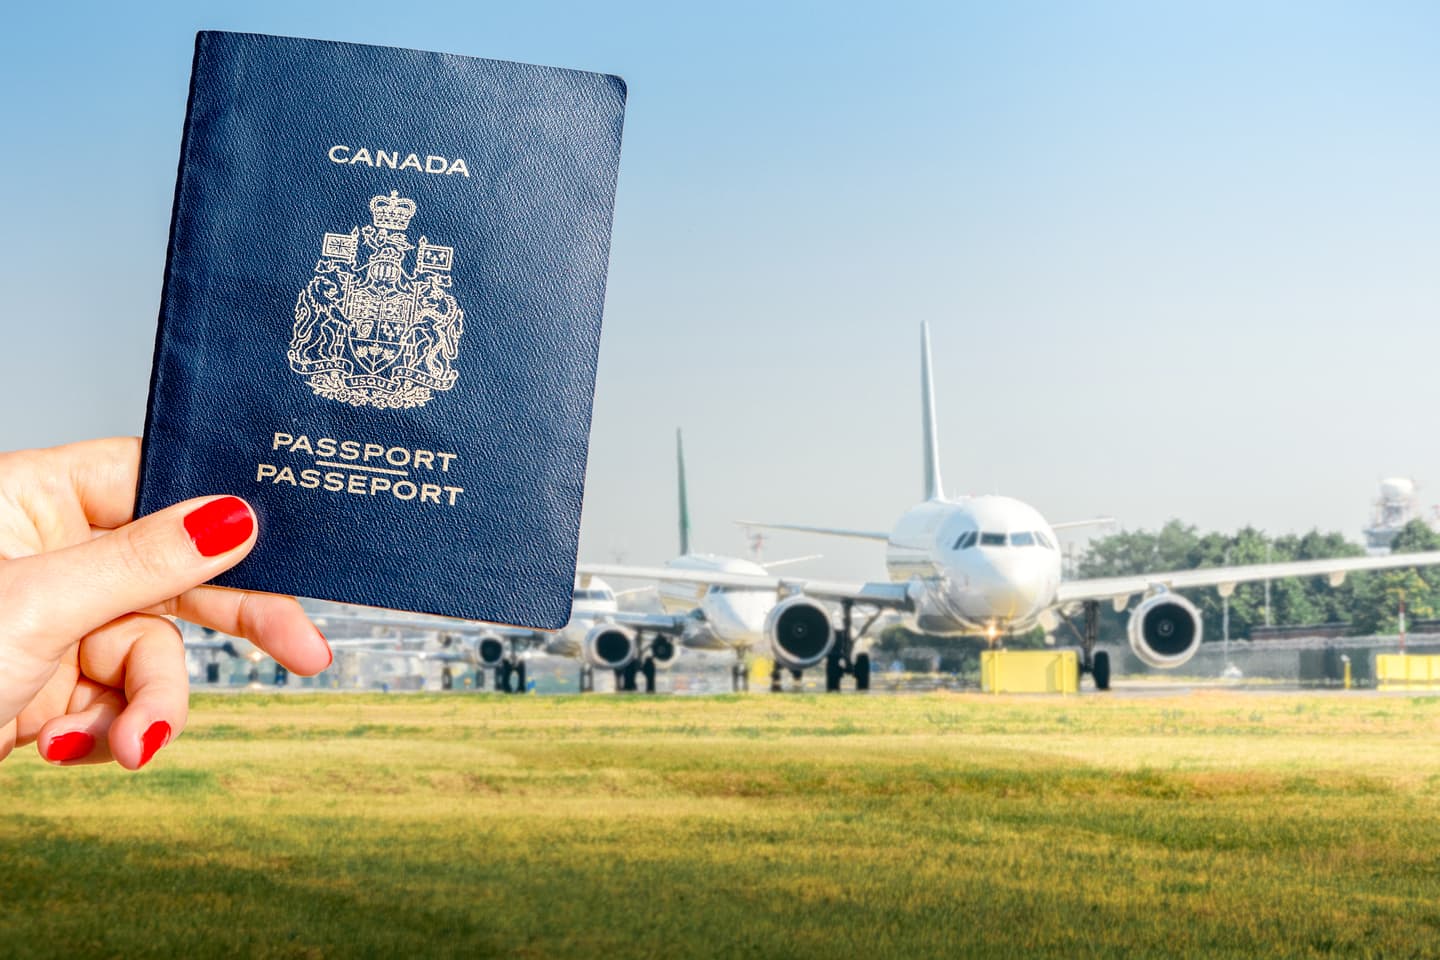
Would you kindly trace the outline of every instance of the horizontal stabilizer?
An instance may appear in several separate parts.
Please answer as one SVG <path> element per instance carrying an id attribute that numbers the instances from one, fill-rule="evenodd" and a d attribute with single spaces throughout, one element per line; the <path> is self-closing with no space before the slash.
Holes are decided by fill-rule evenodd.
<path id="1" fill-rule="evenodd" d="M 790 524 L 768 523 L 742 520 L 734 522 L 741 526 L 788 531 L 866 540 L 888 541 L 889 533 L 881 531 L 869 531 Z"/>
<path id="2" fill-rule="evenodd" d="M 1056 531 L 1080 528 L 1091 526 L 1095 526 L 1112 525 L 1118 522 L 1112 517 L 1097 517 L 1095 518 L 1055 523 L 1051 524 L 1051 529 Z"/>
<path id="3" fill-rule="evenodd" d="M 812 554 L 771 561 L 762 562 L 759 565 L 767 570 L 771 570 L 780 567 L 792 565 L 808 561 L 822 559 L 824 555 L 818 554 Z"/>

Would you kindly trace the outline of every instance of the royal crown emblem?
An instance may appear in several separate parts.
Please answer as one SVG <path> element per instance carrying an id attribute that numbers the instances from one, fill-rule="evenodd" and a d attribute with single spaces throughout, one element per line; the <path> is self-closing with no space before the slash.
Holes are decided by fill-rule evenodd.
<path id="1" fill-rule="evenodd" d="M 423 406 L 436 392 L 451 389 L 459 376 L 452 366 L 463 330 L 463 312 L 450 292 L 454 248 L 432 244 L 422 234 L 417 245 L 409 242 L 406 232 L 417 211 L 417 203 L 394 192 L 370 199 L 371 224 L 345 234 L 325 233 L 314 275 L 296 300 L 292 337 L 287 355 L 291 369 L 305 376 L 315 394 L 357 406 L 403 408 Z M 406 268 L 407 254 L 415 250 L 413 271 Z M 357 265 L 362 242 L 367 251 L 364 265 Z"/>

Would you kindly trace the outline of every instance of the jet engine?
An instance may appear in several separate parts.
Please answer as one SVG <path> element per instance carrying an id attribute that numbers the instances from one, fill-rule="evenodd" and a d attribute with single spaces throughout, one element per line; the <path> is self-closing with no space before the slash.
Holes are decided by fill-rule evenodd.
<path id="1" fill-rule="evenodd" d="M 1128 637 L 1132 651 L 1144 663 L 1153 668 L 1175 668 L 1187 662 L 1197 651 L 1202 637 L 1202 616 L 1194 605 L 1178 594 L 1162 592 L 1146 599 L 1131 613 L 1128 626 Z"/>
<path id="2" fill-rule="evenodd" d="M 651 639 L 648 650 L 650 656 L 658 667 L 669 667 L 677 660 L 680 650 L 680 645 L 674 638 L 661 634 L 657 634 Z"/>
<path id="3" fill-rule="evenodd" d="M 624 668 L 634 661 L 640 651 L 635 632 L 623 626 L 607 624 L 594 627 L 586 635 L 584 642 L 584 658 L 595 667 L 618 670 Z"/>
<path id="4" fill-rule="evenodd" d="M 488 667 L 498 666 L 504 658 L 506 647 L 504 640 L 498 635 L 490 633 L 480 635 L 477 642 L 476 651 L 481 663 Z"/>
<path id="5" fill-rule="evenodd" d="M 774 606 L 766 618 L 764 629 L 777 663 L 788 669 L 806 669 L 825 659 L 834 645 L 836 637 L 828 610 L 820 604 L 804 596 L 793 596 Z"/>

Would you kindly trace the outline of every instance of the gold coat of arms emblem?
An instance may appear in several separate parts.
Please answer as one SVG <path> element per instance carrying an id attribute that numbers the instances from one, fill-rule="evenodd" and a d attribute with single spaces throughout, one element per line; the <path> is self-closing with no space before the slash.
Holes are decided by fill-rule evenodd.
<path id="1" fill-rule="evenodd" d="M 287 355 L 291 369 L 305 376 L 315 394 L 357 406 L 403 408 L 423 406 L 435 393 L 452 388 L 459 377 L 453 366 L 463 331 L 463 312 L 450 292 L 454 248 L 433 244 L 423 235 L 412 245 L 405 233 L 418 208 L 415 202 L 394 192 L 370 199 L 371 224 L 345 233 L 325 233 L 314 275 L 296 299 L 292 337 Z M 406 267 L 413 250 L 413 268 Z"/>

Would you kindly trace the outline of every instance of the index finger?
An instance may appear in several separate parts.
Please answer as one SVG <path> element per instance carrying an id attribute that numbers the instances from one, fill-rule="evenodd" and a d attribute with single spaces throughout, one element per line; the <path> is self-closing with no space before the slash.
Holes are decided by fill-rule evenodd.
<path id="1" fill-rule="evenodd" d="M 41 450 L 18 452 L 17 464 L 43 476 L 49 483 L 71 491 L 92 527 L 114 529 L 132 520 L 139 473 L 140 441 L 137 437 L 117 437 L 77 442 Z"/>

